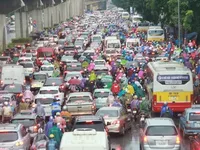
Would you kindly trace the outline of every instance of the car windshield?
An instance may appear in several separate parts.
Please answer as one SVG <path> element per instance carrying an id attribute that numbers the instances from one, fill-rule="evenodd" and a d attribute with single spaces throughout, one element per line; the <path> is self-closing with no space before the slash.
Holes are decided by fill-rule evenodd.
<path id="1" fill-rule="evenodd" d="M 53 53 L 52 55 L 52 52 L 38 52 L 38 57 L 52 57 Z"/>
<path id="2" fill-rule="evenodd" d="M 57 94 L 58 92 L 58 90 L 40 90 L 40 94 Z"/>
<path id="3" fill-rule="evenodd" d="M 95 65 L 105 65 L 105 61 L 95 61 Z"/>
<path id="4" fill-rule="evenodd" d="M 17 61 L 20 63 L 25 61 L 29 61 L 29 62 L 32 60 L 28 59 L 21 59 Z"/>
<path id="5" fill-rule="evenodd" d="M 0 61 L 6 61 L 10 58 L 6 57 L 2 57 L 1 56 Z"/>
<path id="6" fill-rule="evenodd" d="M 82 77 L 80 74 L 70 74 L 68 73 L 65 78 L 65 81 L 69 80 L 73 77 L 74 77 L 78 76 L 80 80 Z"/>
<path id="7" fill-rule="evenodd" d="M 33 119 L 12 119 L 11 123 L 12 122 L 14 124 L 21 124 L 25 126 L 26 127 L 34 126 L 35 122 L 35 120 Z"/>
<path id="8" fill-rule="evenodd" d="M 200 121 L 200 113 L 189 113 L 189 120 L 192 121 Z"/>
<path id="9" fill-rule="evenodd" d="M 102 91 L 100 92 L 95 92 L 94 95 L 95 98 L 104 97 L 108 97 L 109 96 L 109 92 Z"/>
<path id="10" fill-rule="evenodd" d="M 41 71 L 53 71 L 54 69 L 53 65 L 52 67 L 50 66 L 42 66 L 41 69 Z"/>
<path id="11" fill-rule="evenodd" d="M 62 84 L 62 79 L 47 79 L 44 84 L 46 86 L 50 86 L 55 85 L 53 86 L 58 86 Z"/>
<path id="12" fill-rule="evenodd" d="M 118 110 L 114 110 L 108 109 L 110 110 L 101 110 L 97 111 L 96 115 L 98 116 L 105 117 L 105 116 L 108 117 L 118 117 L 118 115 L 119 117 Z"/>
<path id="13" fill-rule="evenodd" d="M 0 97 L 0 104 L 5 103 L 3 102 L 8 101 L 9 103 L 10 99 L 9 97 Z"/>
<path id="14" fill-rule="evenodd" d="M 120 48 L 120 47 L 119 43 L 109 43 L 108 46 L 108 48 Z"/>
<path id="15" fill-rule="evenodd" d="M 46 105 L 44 104 L 49 104 L 53 103 L 53 99 L 55 98 L 38 98 L 35 100 L 37 104 L 37 101 L 41 102 L 39 103 Z"/>
<path id="16" fill-rule="evenodd" d="M 8 142 L 13 142 L 17 140 L 18 140 L 18 133 L 14 131 L 13 132 L 11 131 L 4 131 L 6 132 L 2 131 L 0 133 L 0 141 L 1 143 Z"/>
<path id="17" fill-rule="evenodd" d="M 22 91 L 22 86 L 20 85 L 9 85 L 5 86 L 4 90 L 12 93 L 21 93 Z"/>
<path id="18" fill-rule="evenodd" d="M 79 101 L 86 102 L 91 102 L 91 98 L 88 96 L 73 96 L 71 97 L 70 97 L 68 102 L 75 102 Z"/>
<path id="19" fill-rule="evenodd" d="M 104 131 L 104 125 L 102 121 L 86 121 L 82 122 L 76 122 L 76 123 L 73 128 L 73 130 L 81 128 L 91 128 L 96 130 L 97 131 Z"/>
<path id="20" fill-rule="evenodd" d="M 107 74 L 108 74 L 108 70 L 106 69 L 102 69 L 104 70 L 95 70 L 96 75 Z"/>
<path id="21" fill-rule="evenodd" d="M 84 51 L 83 56 L 94 56 L 94 53 L 90 52 L 92 53 L 85 52 Z"/>
<path id="22" fill-rule="evenodd" d="M 115 54 L 116 52 L 116 50 L 109 50 L 105 52 L 107 53 L 105 54 Z"/>
<path id="23" fill-rule="evenodd" d="M 173 126 L 152 126 L 148 127 L 148 128 L 146 132 L 146 135 L 151 136 L 171 136 L 176 135 L 178 134 L 176 128 Z"/>
<path id="24" fill-rule="evenodd" d="M 33 75 L 33 79 L 36 80 L 45 80 L 46 79 L 46 75 L 40 74 L 35 75 L 37 74 Z"/>
<path id="25" fill-rule="evenodd" d="M 33 68 L 34 67 L 33 64 L 29 63 L 21 63 L 20 65 L 24 67 L 22 68 Z"/>
<path id="26" fill-rule="evenodd" d="M 101 37 L 95 36 L 97 37 L 93 37 L 92 40 L 95 41 L 101 41 Z"/>

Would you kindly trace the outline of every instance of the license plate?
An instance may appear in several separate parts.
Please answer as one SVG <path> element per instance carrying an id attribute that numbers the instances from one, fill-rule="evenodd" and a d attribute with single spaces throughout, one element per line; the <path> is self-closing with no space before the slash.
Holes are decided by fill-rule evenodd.
<path id="1" fill-rule="evenodd" d="M 167 145 L 167 141 L 161 140 L 163 141 L 156 141 L 156 145 Z"/>
<path id="2" fill-rule="evenodd" d="M 138 111 L 133 111 L 133 113 L 136 113 Z"/>
<path id="3" fill-rule="evenodd" d="M 169 97 L 169 100 L 172 101 L 176 101 L 177 99 L 177 97 L 176 96 L 173 96 Z"/>

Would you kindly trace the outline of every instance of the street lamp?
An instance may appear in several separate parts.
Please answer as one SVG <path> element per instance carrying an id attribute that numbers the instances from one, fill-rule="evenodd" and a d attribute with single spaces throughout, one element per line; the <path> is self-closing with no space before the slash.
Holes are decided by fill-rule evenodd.
<path id="1" fill-rule="evenodd" d="M 178 41 L 179 41 L 178 46 L 180 49 L 181 43 L 181 27 L 180 14 L 180 0 L 178 0 Z"/>

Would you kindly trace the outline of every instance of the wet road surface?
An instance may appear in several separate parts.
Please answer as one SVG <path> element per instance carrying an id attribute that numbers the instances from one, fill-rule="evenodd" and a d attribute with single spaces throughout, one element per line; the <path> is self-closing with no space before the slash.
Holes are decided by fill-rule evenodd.
<path id="1" fill-rule="evenodd" d="M 117 150 L 140 150 L 139 144 L 140 146 L 139 137 L 139 131 L 140 129 L 138 125 L 134 125 L 133 125 L 131 130 L 128 130 L 124 136 L 113 134 L 111 134 L 111 147 L 116 149 Z M 190 150 L 189 145 L 189 139 L 181 139 L 182 143 L 181 150 Z M 177 118 L 175 121 L 176 125 L 178 122 Z M 134 124 L 134 122 L 132 123 Z"/>

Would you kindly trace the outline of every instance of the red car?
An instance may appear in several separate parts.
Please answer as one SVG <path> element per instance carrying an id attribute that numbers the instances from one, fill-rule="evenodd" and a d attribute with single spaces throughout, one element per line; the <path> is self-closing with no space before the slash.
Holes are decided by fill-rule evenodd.
<path id="1" fill-rule="evenodd" d="M 200 150 L 200 134 L 197 134 L 199 135 L 192 137 L 194 136 L 191 136 L 189 137 L 190 141 L 190 150 Z"/>

